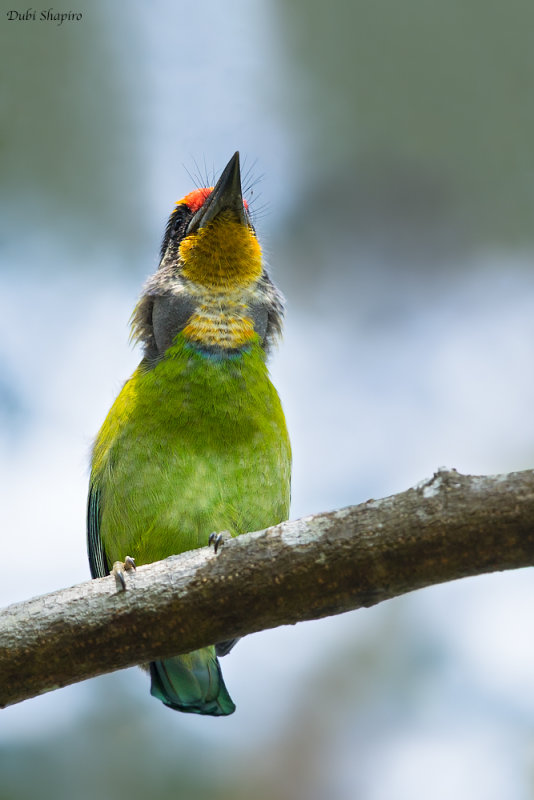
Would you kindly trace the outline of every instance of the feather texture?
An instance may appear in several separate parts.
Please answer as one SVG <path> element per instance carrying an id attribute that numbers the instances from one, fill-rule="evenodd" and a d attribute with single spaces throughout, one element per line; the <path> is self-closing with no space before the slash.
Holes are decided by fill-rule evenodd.
<path id="1" fill-rule="evenodd" d="M 234 536 L 276 524 L 289 515 L 291 451 L 281 404 L 267 372 L 266 353 L 281 331 L 284 300 L 265 272 L 260 247 L 241 193 L 238 153 L 234 154 L 214 188 L 195 190 L 176 205 L 165 231 L 159 268 L 147 283 L 132 317 L 132 338 L 144 344 L 144 358 L 115 401 L 94 443 L 86 529 L 92 577 L 105 576 L 113 563 L 132 556 L 139 565 L 208 544 L 210 533 L 224 531 Z M 175 710 L 219 716 L 232 713 L 236 709 L 225 687 L 217 655 L 226 655 L 236 642 L 232 640 L 150 665 L 153 695 Z"/>

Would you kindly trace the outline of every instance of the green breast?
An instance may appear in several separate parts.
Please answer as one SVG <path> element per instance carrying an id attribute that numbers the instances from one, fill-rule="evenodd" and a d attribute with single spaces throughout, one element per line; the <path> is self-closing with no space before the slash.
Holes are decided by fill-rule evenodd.
<path id="1" fill-rule="evenodd" d="M 248 349 L 224 358 L 202 354 L 179 335 L 163 360 L 149 370 L 142 363 L 117 398 L 97 438 L 93 454 L 92 481 L 100 491 L 101 501 L 100 533 L 109 560 L 113 561 L 131 555 L 141 564 L 207 544 L 210 532 L 227 530 L 233 535 L 263 528 L 287 518 L 289 513 L 291 452 L 284 418 L 278 396 L 268 377 L 263 350 L 256 342 Z"/>

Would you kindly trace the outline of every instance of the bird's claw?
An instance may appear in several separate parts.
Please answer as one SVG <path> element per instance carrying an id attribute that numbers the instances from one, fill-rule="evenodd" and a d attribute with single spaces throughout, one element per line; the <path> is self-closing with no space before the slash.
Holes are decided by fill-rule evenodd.
<path id="1" fill-rule="evenodd" d="M 223 533 L 212 532 L 209 536 L 208 541 L 208 547 L 213 545 L 214 553 L 218 553 L 217 552 L 219 545 L 223 545 L 224 539 Z"/>
<path id="2" fill-rule="evenodd" d="M 125 572 L 133 570 L 134 571 L 136 570 L 135 559 L 129 556 L 125 556 L 124 562 L 118 561 L 114 562 L 112 569 L 112 573 L 120 585 L 120 591 L 126 590 Z"/>

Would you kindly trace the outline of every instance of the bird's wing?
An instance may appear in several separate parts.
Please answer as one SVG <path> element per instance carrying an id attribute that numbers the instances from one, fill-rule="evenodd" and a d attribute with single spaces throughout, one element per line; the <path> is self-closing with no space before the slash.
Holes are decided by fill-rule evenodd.
<path id="1" fill-rule="evenodd" d="M 110 566 L 104 548 L 100 533 L 101 512 L 100 507 L 100 491 L 95 483 L 91 483 L 89 491 L 87 514 L 87 538 L 88 554 L 91 574 L 92 578 L 106 577 L 110 572 Z"/>

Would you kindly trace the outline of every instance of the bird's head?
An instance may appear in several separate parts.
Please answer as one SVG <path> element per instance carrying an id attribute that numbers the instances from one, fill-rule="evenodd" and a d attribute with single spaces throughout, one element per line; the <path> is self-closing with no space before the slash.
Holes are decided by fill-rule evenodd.
<path id="1" fill-rule="evenodd" d="M 132 318 L 132 336 L 144 342 L 147 359 L 154 360 L 162 358 L 179 333 L 201 350 L 223 356 L 238 351 L 258 340 L 265 351 L 281 331 L 283 299 L 268 277 L 263 264 L 262 252 L 251 220 L 247 203 L 242 196 L 239 156 L 237 151 L 228 163 L 214 187 L 197 188 L 176 203 L 167 225 L 161 248 L 161 261 L 157 272 L 149 280 Z"/>
<path id="2" fill-rule="evenodd" d="M 184 277 L 209 289 L 226 290 L 249 285 L 260 277 L 262 270 L 262 254 L 248 211 L 248 205 L 242 196 L 239 159 L 239 154 L 235 153 L 223 172 L 215 187 L 201 188 L 194 190 L 177 203 L 169 221 L 162 245 L 162 259 L 169 259 L 176 264 Z"/>

